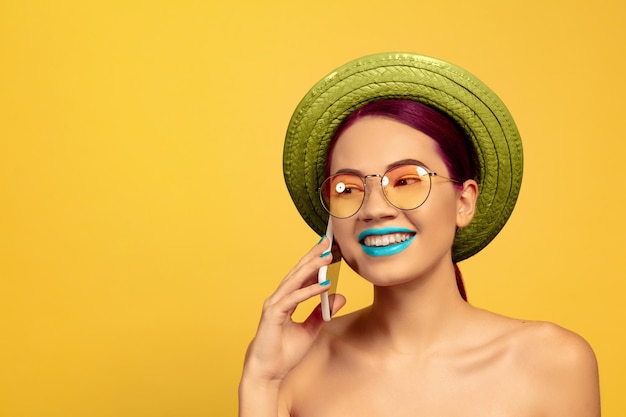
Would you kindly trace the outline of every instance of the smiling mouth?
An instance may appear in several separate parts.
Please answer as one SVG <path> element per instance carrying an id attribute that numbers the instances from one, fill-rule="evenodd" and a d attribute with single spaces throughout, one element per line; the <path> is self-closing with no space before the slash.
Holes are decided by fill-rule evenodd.
<path id="1" fill-rule="evenodd" d="M 415 233 L 390 233 L 392 234 L 378 235 L 373 235 L 367 236 L 363 239 L 361 243 L 367 247 L 383 247 L 404 242 L 410 239 Z"/>

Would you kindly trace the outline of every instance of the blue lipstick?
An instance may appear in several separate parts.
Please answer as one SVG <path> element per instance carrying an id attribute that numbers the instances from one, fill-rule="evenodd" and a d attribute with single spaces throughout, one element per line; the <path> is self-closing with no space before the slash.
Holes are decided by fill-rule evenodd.
<path id="1" fill-rule="evenodd" d="M 409 229 L 392 227 L 369 229 L 364 231 L 359 234 L 358 239 L 361 244 L 362 249 L 368 256 L 389 256 L 397 254 L 406 249 L 415 238 L 415 232 Z M 391 234 L 395 234 L 396 233 L 409 233 L 413 235 L 410 238 L 400 243 L 394 243 L 384 246 L 366 246 L 363 242 L 366 237 L 371 236 L 379 236 Z"/>

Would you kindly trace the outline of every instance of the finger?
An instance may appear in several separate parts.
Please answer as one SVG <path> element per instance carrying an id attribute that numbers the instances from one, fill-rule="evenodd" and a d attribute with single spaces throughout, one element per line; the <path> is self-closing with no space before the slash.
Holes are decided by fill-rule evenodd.
<path id="1" fill-rule="evenodd" d="M 269 317 L 274 323 L 274 320 L 281 323 L 287 320 L 291 320 L 291 316 L 299 304 L 307 300 L 326 292 L 330 288 L 329 284 L 323 285 L 316 283 L 292 292 L 281 298 L 269 298 L 264 305 L 263 315 Z"/>
<path id="2" fill-rule="evenodd" d="M 283 298 L 288 294 L 299 289 L 317 282 L 317 274 L 320 268 L 331 263 L 333 257 L 329 256 L 321 257 L 317 255 L 293 270 L 290 273 L 281 283 L 276 290 L 272 297 L 279 298 Z"/>
<path id="3" fill-rule="evenodd" d="M 324 236 L 318 243 L 307 252 L 292 269 L 289 274 L 288 273 L 283 282 L 289 280 L 295 272 L 301 268 L 307 263 L 320 257 L 325 252 L 329 249 L 330 242 L 328 238 Z"/>
<path id="4" fill-rule="evenodd" d="M 321 256 L 324 252 L 324 247 L 328 248 L 329 242 L 328 238 L 324 237 L 303 257 L 281 282 L 273 294 L 266 300 L 273 304 L 286 297 L 292 292 L 311 285 L 317 281 L 317 273 L 321 267 L 331 262 L 331 256 Z"/>

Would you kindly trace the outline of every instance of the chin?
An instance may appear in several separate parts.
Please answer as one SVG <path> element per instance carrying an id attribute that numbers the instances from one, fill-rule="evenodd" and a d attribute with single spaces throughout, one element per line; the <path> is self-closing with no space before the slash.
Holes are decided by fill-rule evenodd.
<path id="1" fill-rule="evenodd" d="M 366 257 L 361 257 L 360 263 L 349 256 L 343 257 L 347 264 L 360 276 L 374 285 L 379 286 L 389 286 L 406 283 L 419 277 L 417 261 L 415 257 L 409 257 L 404 259 L 399 255 L 378 258 Z"/>
<path id="2" fill-rule="evenodd" d="M 418 279 L 431 273 L 448 263 L 452 265 L 451 254 L 451 250 L 442 250 L 439 254 L 431 251 L 426 257 L 423 251 L 416 252 L 409 250 L 394 255 L 374 257 L 365 255 L 362 251 L 356 253 L 346 253 L 344 259 L 349 266 L 360 276 L 374 285 L 383 287 L 403 284 Z"/>

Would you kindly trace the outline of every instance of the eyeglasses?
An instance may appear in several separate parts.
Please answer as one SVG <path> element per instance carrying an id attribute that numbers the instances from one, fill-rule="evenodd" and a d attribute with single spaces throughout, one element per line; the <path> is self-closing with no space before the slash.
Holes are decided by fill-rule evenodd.
<path id="1" fill-rule="evenodd" d="M 430 193 L 433 176 L 458 183 L 458 181 L 427 170 L 423 167 L 418 165 L 399 165 L 391 168 L 382 175 L 378 174 L 373 174 L 362 177 L 352 173 L 341 173 L 331 176 L 324 180 L 319 190 L 321 202 L 330 215 L 337 218 L 348 218 L 357 213 L 363 204 L 366 192 L 366 182 L 368 178 L 379 177 L 383 194 L 388 202 L 398 209 L 409 210 L 420 207 L 427 199 Z"/>

